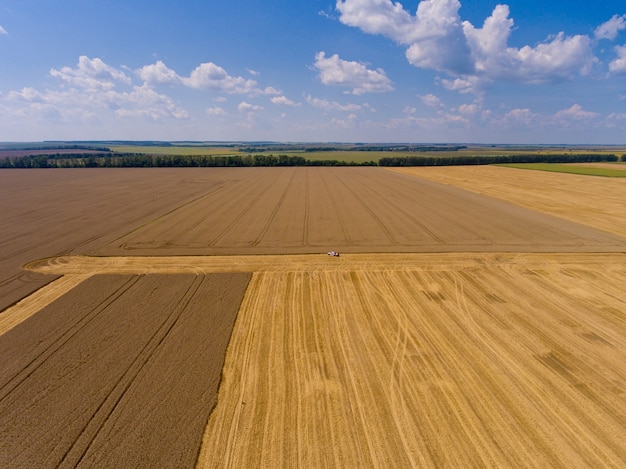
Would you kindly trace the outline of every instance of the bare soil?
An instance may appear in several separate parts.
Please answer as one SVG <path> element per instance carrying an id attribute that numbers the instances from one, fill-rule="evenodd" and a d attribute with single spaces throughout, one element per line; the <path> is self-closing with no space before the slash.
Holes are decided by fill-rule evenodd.
<path id="1" fill-rule="evenodd" d="M 452 187 L 376 168 L 285 168 L 277 170 L 271 169 L 241 173 L 241 177 L 165 215 L 146 224 L 94 251 L 97 255 L 157 255 L 284 254 L 322 252 L 332 249 L 344 252 L 457 252 L 490 251 L 538 252 L 620 251 L 624 249 L 626 239 L 501 201 Z"/>
<path id="2" fill-rule="evenodd" d="M 376 168 L 275 168 L 107 169 L 1 170 L 0 227 L 0 311 L 57 278 L 21 270 L 22 265 L 35 259 L 70 254 L 123 255 L 189 255 L 317 253 L 333 249 L 343 252 L 422 252 L 537 251 L 541 252 L 622 251 L 626 240 L 594 229 L 449 186 Z M 521 201 L 533 186 L 532 177 L 514 192 Z M 608 217 L 614 208 L 619 216 L 625 209 L 622 205 L 596 209 Z M 564 200 L 572 195 L 554 184 L 546 189 L 548 195 L 560 189 Z M 568 210 L 574 209 L 590 192 L 572 198 Z M 626 236 L 626 213 L 617 224 Z"/>
<path id="3" fill-rule="evenodd" d="M 224 183 L 235 174 L 227 170 L 223 172 L 199 172 L 163 169 L 101 169 L 0 170 L 0 290 L 0 311 L 53 280 L 54 276 L 45 276 L 22 270 L 24 264 L 34 259 L 71 253 L 84 253 L 127 233 L 131 230 L 207 192 L 212 187 Z"/>
<path id="4" fill-rule="evenodd" d="M 250 276 L 246 274 L 178 275 L 158 275 L 96 275 L 84 281 L 37 313 L 0 336 L 0 353 L 3 359 L 0 381 L 0 466 L 9 468 L 80 467 L 192 467 L 197 457 L 206 420 L 215 405 L 225 352 L 237 312 Z"/>

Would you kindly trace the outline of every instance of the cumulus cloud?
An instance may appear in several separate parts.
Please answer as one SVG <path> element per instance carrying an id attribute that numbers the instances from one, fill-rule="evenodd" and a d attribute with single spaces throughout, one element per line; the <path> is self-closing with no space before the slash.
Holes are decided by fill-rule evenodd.
<path id="1" fill-rule="evenodd" d="M 259 111 L 263 109 L 264 108 L 258 105 L 253 105 L 244 101 L 238 105 L 238 110 L 242 112 L 252 112 Z"/>
<path id="2" fill-rule="evenodd" d="M 220 107 L 213 107 L 211 108 L 207 108 L 206 111 L 207 114 L 212 115 L 218 116 L 222 115 L 226 115 L 226 113 L 224 109 Z"/>
<path id="3" fill-rule="evenodd" d="M 316 60 L 314 65 L 320 72 L 319 77 L 323 84 L 328 85 L 344 86 L 351 89 L 351 94 L 358 95 L 374 92 L 385 92 L 393 90 L 390 80 L 382 69 L 372 70 L 367 68 L 364 64 L 354 61 L 348 61 L 340 59 L 337 53 L 327 58 L 324 51 L 316 54 Z"/>
<path id="4" fill-rule="evenodd" d="M 118 105 L 120 108 L 115 110 L 116 115 L 123 117 L 145 117 L 155 121 L 170 117 L 177 119 L 185 119 L 189 117 L 187 111 L 178 107 L 170 97 L 156 92 L 148 87 L 143 86 L 139 87 L 134 87 L 131 92 L 111 94 L 107 96 L 110 101 Z"/>
<path id="5" fill-rule="evenodd" d="M 107 116 L 119 118 L 142 118 L 155 121 L 167 119 L 185 119 L 189 117 L 186 110 L 178 106 L 174 100 L 168 96 L 157 92 L 145 83 L 140 86 L 133 85 L 131 78 L 122 71 L 105 63 L 100 59 L 81 56 L 76 67 L 64 67 L 50 70 L 50 75 L 71 86 L 54 89 L 38 90 L 28 87 L 21 90 L 9 92 L 3 100 L 5 110 L 13 116 L 35 120 L 42 118 L 52 118 L 59 123 L 82 122 L 86 120 L 103 119 Z M 153 69 L 143 69 L 144 74 L 153 81 L 157 81 L 158 71 L 164 68 L 158 63 Z"/>
<path id="6" fill-rule="evenodd" d="M 472 116 L 476 114 L 480 111 L 480 107 L 477 104 L 473 103 L 471 104 L 463 104 L 458 107 L 458 110 L 459 114 L 467 116 Z"/>
<path id="7" fill-rule="evenodd" d="M 206 63 L 202 63 L 193 70 L 188 78 L 182 80 L 189 87 L 200 89 L 208 89 L 233 94 L 247 94 L 258 93 L 257 82 L 254 80 L 246 79 L 229 75 L 223 68 L 211 62 Z"/>
<path id="8" fill-rule="evenodd" d="M 328 111 L 332 111 L 353 112 L 362 110 L 365 107 L 370 107 L 366 104 L 364 105 L 356 104 L 342 104 L 335 101 L 331 101 L 324 99 L 314 98 L 309 95 L 306 98 L 307 103 L 314 107 Z"/>
<path id="9" fill-rule="evenodd" d="M 143 80 L 146 86 L 163 85 L 163 84 L 180 85 L 196 89 L 203 89 L 230 94 L 267 95 L 277 95 L 281 93 L 279 89 L 269 86 L 261 90 L 255 80 L 230 75 L 225 69 L 211 62 L 201 63 L 186 77 L 180 75 L 160 61 L 136 70 L 136 74 Z M 251 70 L 247 70 L 253 74 L 260 74 Z"/>
<path id="10" fill-rule="evenodd" d="M 527 108 L 517 108 L 509 111 L 505 114 L 501 120 L 509 124 L 522 124 L 528 126 L 530 125 L 538 119 L 538 116 L 529 109 Z"/>
<path id="11" fill-rule="evenodd" d="M 174 71 L 166 66 L 163 62 L 159 60 L 155 64 L 147 65 L 138 70 L 137 69 L 137 74 L 147 85 L 160 84 L 179 84 L 183 82 L 183 79 Z"/>
<path id="12" fill-rule="evenodd" d="M 406 54 L 407 60 L 417 67 L 443 72 L 460 81 L 441 81 L 445 87 L 463 92 L 479 93 L 482 88 L 497 80 L 526 83 L 544 83 L 568 79 L 575 75 L 588 73 L 596 60 L 591 48 L 591 39 L 584 35 L 567 36 L 561 32 L 534 46 L 515 48 L 507 45 L 515 23 L 509 16 L 509 7 L 505 5 L 496 5 L 492 13 L 479 29 L 467 21 L 462 21 L 459 15 L 461 4 L 459 0 L 422 0 L 418 5 L 415 15 L 410 14 L 402 5 L 391 0 L 338 0 L 336 5 L 342 23 L 358 28 L 367 33 L 383 35 L 407 47 Z M 606 35 L 621 27 L 620 22 L 616 19 L 606 23 L 599 33 Z"/>
<path id="13" fill-rule="evenodd" d="M 269 86 L 265 88 L 264 87 L 263 94 L 268 95 L 280 95 L 281 93 L 281 91 L 271 86 Z"/>
<path id="14" fill-rule="evenodd" d="M 79 61 L 76 68 L 67 67 L 63 67 L 59 70 L 53 69 L 50 70 L 50 75 L 76 86 L 87 89 L 111 89 L 115 88 L 117 82 L 128 84 L 131 83 L 131 79 L 122 71 L 108 65 L 99 58 L 91 59 L 86 56 L 80 56 Z"/>
<path id="15" fill-rule="evenodd" d="M 476 76 L 469 76 L 465 77 L 452 79 L 439 79 L 436 81 L 446 89 L 464 94 L 471 93 L 479 94 L 488 82 Z"/>
<path id="16" fill-rule="evenodd" d="M 279 96 L 271 98 L 271 102 L 274 104 L 286 106 L 298 106 L 299 104 L 289 99 L 284 96 Z"/>
<path id="17" fill-rule="evenodd" d="M 109 112 L 117 117 L 126 118 L 142 117 L 151 120 L 162 120 L 166 118 L 183 119 L 189 118 L 187 111 L 177 106 L 175 102 L 169 97 L 144 86 L 135 86 L 126 91 L 107 90 L 94 88 L 72 88 L 68 90 L 56 91 L 52 90 L 40 91 L 30 88 L 10 92 L 7 96 L 7 102 L 19 103 L 20 107 L 13 110 L 19 115 L 35 118 L 39 115 L 54 115 L 61 119 L 84 119 Z"/>
<path id="18" fill-rule="evenodd" d="M 615 50 L 618 57 L 609 63 L 609 71 L 616 73 L 626 73 L 626 45 L 621 46 L 616 46 Z"/>
<path id="19" fill-rule="evenodd" d="M 418 96 L 426 106 L 433 108 L 438 108 L 443 107 L 443 103 L 441 101 L 438 97 L 431 93 L 428 94 L 419 96 Z"/>
<path id="20" fill-rule="evenodd" d="M 591 48 L 591 41 L 588 36 L 577 35 L 568 37 L 561 32 L 534 47 L 526 46 L 519 48 L 508 47 L 508 41 L 515 22 L 509 17 L 509 7 L 505 5 L 497 5 L 494 9 L 492 15 L 485 20 L 482 28 L 476 28 L 466 20 L 463 24 L 464 32 L 471 49 L 477 75 L 484 75 L 492 80 L 501 80 L 528 83 L 544 83 L 566 79 L 578 73 L 587 74 L 595 60 Z"/>
<path id="21" fill-rule="evenodd" d="M 604 39 L 613 40 L 616 38 L 620 31 L 626 29 L 626 15 L 618 16 L 620 15 L 614 15 L 611 19 L 601 25 L 595 30 L 594 34 L 596 39 Z"/>
<path id="22" fill-rule="evenodd" d="M 570 108 L 563 110 L 559 111 L 555 114 L 555 118 L 560 121 L 571 121 L 590 120 L 595 118 L 599 116 L 599 114 L 594 112 L 584 110 L 581 105 L 577 104 L 573 104 Z"/>

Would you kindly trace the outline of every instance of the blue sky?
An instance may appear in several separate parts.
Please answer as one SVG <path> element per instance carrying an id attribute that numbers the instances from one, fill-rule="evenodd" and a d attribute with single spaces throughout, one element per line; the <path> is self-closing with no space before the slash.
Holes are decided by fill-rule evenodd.
<path id="1" fill-rule="evenodd" d="M 388 0 L 250 0 L 174 2 L 170 0 L 0 0 L 0 141 L 108 139 L 153 140 L 263 140 L 290 141 L 626 144 L 626 5 L 621 1 L 590 2 L 518 0 L 503 3 L 481 0 L 428 0 L 399 3 Z"/>

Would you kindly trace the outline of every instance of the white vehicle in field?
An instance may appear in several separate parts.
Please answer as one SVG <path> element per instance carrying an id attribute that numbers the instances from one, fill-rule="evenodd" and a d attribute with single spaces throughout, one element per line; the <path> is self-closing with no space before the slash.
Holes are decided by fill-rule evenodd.
<path id="1" fill-rule="evenodd" d="M 329 251 L 327 254 L 330 256 L 334 257 L 338 257 L 340 256 L 339 252 L 333 251 Z"/>

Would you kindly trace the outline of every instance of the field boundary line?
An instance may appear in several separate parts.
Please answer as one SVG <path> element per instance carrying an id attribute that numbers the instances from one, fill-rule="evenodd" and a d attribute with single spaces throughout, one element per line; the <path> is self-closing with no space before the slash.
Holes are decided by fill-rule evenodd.
<path id="1" fill-rule="evenodd" d="M 5 310 L 0 316 L 0 336 L 4 334 L 48 305 L 93 275 L 93 273 L 75 274 L 65 275 L 43 287 Z"/>
<path id="2" fill-rule="evenodd" d="M 143 274 L 152 273 L 175 274 L 188 273 L 192 274 L 225 272 L 230 273 L 339 271 L 344 272 L 352 271 L 427 270 L 435 271 L 484 266 L 485 264 L 529 267 L 534 265 L 541 266 L 585 265 L 601 262 L 608 268 L 618 269 L 626 265 L 626 253 L 615 252 L 609 253 L 513 253 L 468 252 L 464 253 L 396 253 L 350 254 L 343 255 L 339 258 L 329 257 L 325 254 L 231 256 L 132 256 L 112 257 L 62 256 L 42 259 L 30 262 L 23 267 L 27 270 L 47 274 L 88 276 L 98 274 Z"/>

